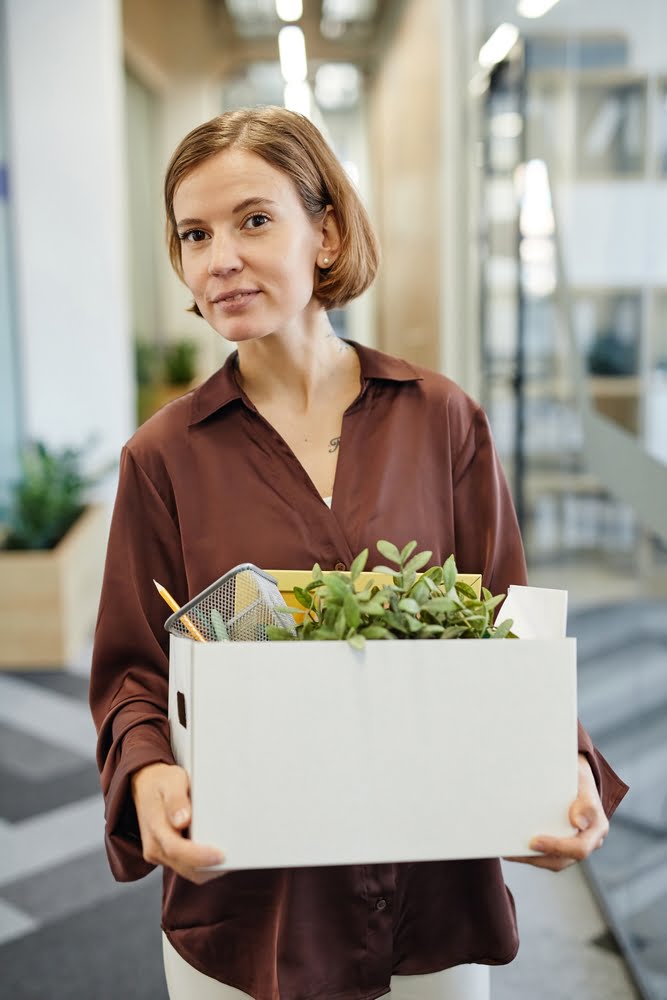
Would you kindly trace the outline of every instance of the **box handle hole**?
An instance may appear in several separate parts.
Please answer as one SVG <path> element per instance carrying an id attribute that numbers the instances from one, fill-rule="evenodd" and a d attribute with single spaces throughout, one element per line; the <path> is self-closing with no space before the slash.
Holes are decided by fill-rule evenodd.
<path id="1" fill-rule="evenodd" d="M 183 728 L 187 728 L 186 707 L 185 698 L 183 692 L 177 691 L 177 709 L 178 719 Z"/>

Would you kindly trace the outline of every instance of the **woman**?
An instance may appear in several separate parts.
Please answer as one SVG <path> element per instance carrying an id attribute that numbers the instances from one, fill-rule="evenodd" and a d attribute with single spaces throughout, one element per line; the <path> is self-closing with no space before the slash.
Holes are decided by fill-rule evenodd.
<path id="1" fill-rule="evenodd" d="M 182 836 L 191 819 L 187 777 L 170 754 L 167 720 L 168 653 L 164 608 L 151 580 L 158 579 L 183 603 L 231 567 L 247 560 L 264 567 L 345 569 L 358 551 L 384 537 L 401 546 L 414 537 L 440 564 L 454 551 L 460 572 L 480 572 L 493 593 L 526 580 L 523 553 L 512 505 L 482 410 L 446 377 L 335 337 L 326 310 L 346 304 L 371 285 L 379 256 L 368 218 L 350 182 L 316 128 L 301 116 L 274 107 L 226 113 L 194 130 L 180 143 L 167 170 L 165 190 L 170 261 L 195 298 L 193 309 L 237 350 L 207 383 L 162 410 L 137 431 L 123 452 L 94 652 L 91 703 L 99 734 L 99 760 L 107 809 L 106 842 L 112 870 L 121 881 L 139 878 L 159 864 L 164 866 L 163 925 L 166 969 L 171 999 L 251 997 L 259 1000 L 368 1000 L 390 992 L 394 998 L 480 1000 L 488 996 L 488 966 L 511 961 L 518 947 L 513 905 L 496 860 L 232 872 L 217 878 L 198 870 L 221 860 L 220 852 Z M 530 863 L 558 870 L 598 848 L 625 789 L 580 729 L 580 789 L 570 815 L 576 834 L 564 839 L 542 838 Z"/>

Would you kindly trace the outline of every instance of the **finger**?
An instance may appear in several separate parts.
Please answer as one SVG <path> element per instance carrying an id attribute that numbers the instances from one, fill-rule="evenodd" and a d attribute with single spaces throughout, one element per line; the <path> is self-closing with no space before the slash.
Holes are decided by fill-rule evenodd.
<path id="1" fill-rule="evenodd" d="M 172 768 L 164 778 L 160 788 L 165 810 L 172 827 L 180 830 L 184 829 L 191 823 L 191 807 L 189 791 L 189 781 L 187 773 L 181 768 Z"/>
<path id="2" fill-rule="evenodd" d="M 569 811 L 569 819 L 574 828 L 582 832 L 594 829 L 599 829 L 599 835 L 605 834 L 608 827 L 608 822 L 600 802 L 586 797 L 581 796 L 574 801 Z"/>
<path id="3" fill-rule="evenodd" d="M 553 856 L 554 855 L 541 855 L 529 857 L 526 862 L 534 867 L 555 872 L 560 872 L 576 864 L 576 861 L 570 858 Z"/>
<path id="4" fill-rule="evenodd" d="M 539 852 L 544 855 L 570 858 L 576 861 L 580 861 L 589 856 L 599 843 L 602 833 L 601 829 L 590 829 L 584 833 L 580 833 L 572 837 L 559 838 L 555 837 L 543 836 L 534 839 L 529 845 L 531 849 Z"/>
<path id="5" fill-rule="evenodd" d="M 535 867 L 546 868 L 550 870 L 559 871 L 576 863 L 573 859 L 552 855 L 541 855 L 511 856 L 503 857 L 504 861 L 531 865 Z"/>
<path id="6" fill-rule="evenodd" d="M 161 847 L 161 863 L 183 877 L 193 882 L 202 883 L 223 873 L 216 867 L 224 862 L 224 853 L 216 848 L 206 845 L 194 844 L 190 841 L 176 834 L 169 838 Z"/>

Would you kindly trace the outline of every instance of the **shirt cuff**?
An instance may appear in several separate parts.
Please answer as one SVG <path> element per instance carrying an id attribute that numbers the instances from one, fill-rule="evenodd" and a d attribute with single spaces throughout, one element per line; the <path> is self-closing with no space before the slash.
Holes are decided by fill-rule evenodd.
<path id="1" fill-rule="evenodd" d="M 595 748 L 589 735 L 580 723 L 578 723 L 578 751 L 586 757 L 591 768 L 606 817 L 610 819 L 627 792 L 629 786 L 624 783 L 612 769 L 602 754 Z"/>
<path id="2" fill-rule="evenodd" d="M 112 874 L 117 881 L 134 881 L 147 875 L 156 866 L 144 861 L 138 822 L 131 789 L 131 778 L 134 773 L 149 764 L 158 763 L 175 764 L 168 736 L 168 725 L 165 720 L 164 725 L 153 721 L 135 725 L 124 735 L 120 751 L 120 756 L 105 799 L 106 809 L 105 845 Z"/>

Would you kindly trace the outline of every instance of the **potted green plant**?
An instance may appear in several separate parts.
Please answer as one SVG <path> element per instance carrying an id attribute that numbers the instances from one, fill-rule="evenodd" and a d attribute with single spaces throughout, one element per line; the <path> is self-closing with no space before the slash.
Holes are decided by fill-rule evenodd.
<path id="1" fill-rule="evenodd" d="M 312 578 L 305 586 L 293 588 L 293 594 L 300 608 L 287 608 L 302 618 L 294 631 L 277 626 L 267 626 L 267 638 L 277 640 L 347 640 L 354 648 L 363 648 L 366 640 L 393 640 L 471 638 L 476 639 L 513 637 L 510 619 L 494 625 L 493 612 L 506 595 L 493 595 L 484 587 L 479 597 L 467 582 L 459 579 L 454 557 L 450 556 L 444 564 L 419 573 L 432 557 L 430 550 L 414 554 L 418 542 L 412 540 L 401 550 L 388 541 L 380 540 L 376 547 L 393 567 L 377 566 L 372 573 L 388 575 L 392 582 L 379 585 L 371 576 L 362 588 L 358 586 L 368 560 L 368 549 L 364 549 L 355 559 L 348 573 L 323 573 L 318 564 L 313 567 Z"/>
<path id="2" fill-rule="evenodd" d="M 138 341 L 135 348 L 136 354 L 136 374 L 138 390 L 138 421 L 141 423 L 160 408 L 187 392 L 196 381 L 197 373 L 198 347 L 194 339 L 180 338 L 170 343 L 162 351 L 156 346 L 143 341 Z"/>
<path id="3" fill-rule="evenodd" d="M 196 342 L 189 339 L 180 339 L 168 345 L 165 351 L 164 360 L 165 375 L 167 383 L 173 386 L 189 386 L 193 381 L 196 375 L 198 349 Z"/>
<path id="4" fill-rule="evenodd" d="M 95 620 L 107 532 L 106 512 L 102 505 L 87 503 L 88 490 L 99 477 L 86 475 L 82 470 L 83 449 L 51 449 L 38 441 L 25 448 L 21 456 L 21 474 L 12 491 L 12 502 L 0 549 L 0 632 L 4 639 L 0 647 L 0 668 L 63 667 L 75 658 L 89 634 Z"/>

